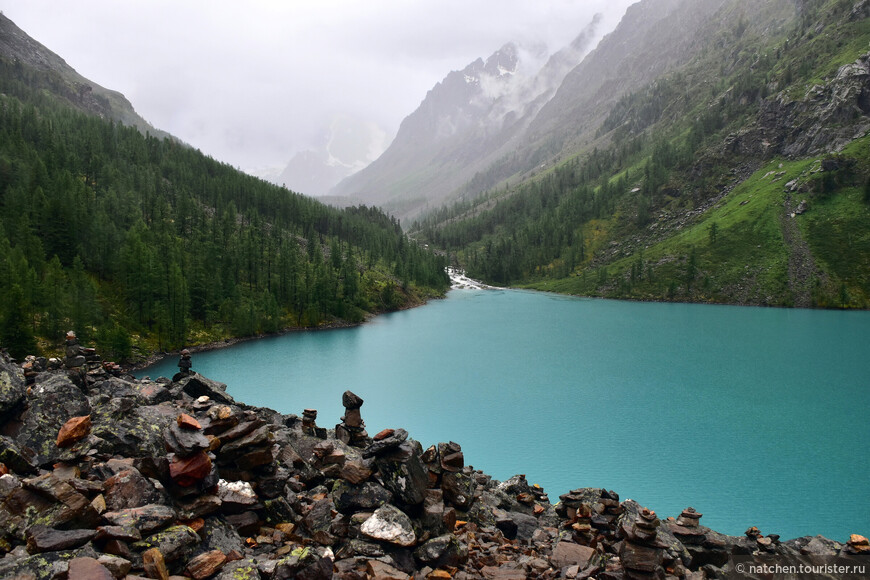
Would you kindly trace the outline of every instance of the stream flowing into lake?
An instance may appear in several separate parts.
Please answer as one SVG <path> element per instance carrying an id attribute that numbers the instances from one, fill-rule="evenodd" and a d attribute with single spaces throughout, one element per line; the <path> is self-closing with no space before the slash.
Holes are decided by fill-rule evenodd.
<path id="1" fill-rule="evenodd" d="M 371 435 L 386 427 L 402 427 L 425 446 L 450 439 L 461 444 L 468 463 L 502 481 L 519 472 L 543 486 L 555 504 L 560 494 L 579 487 L 607 487 L 668 517 L 691 505 L 704 514 L 701 524 L 737 536 L 751 526 L 787 538 L 819 534 L 844 542 L 850 533 L 870 534 L 870 313 L 609 301 L 514 290 L 452 290 L 447 297 L 416 309 L 380 316 L 357 328 L 323 331 L 298 332 L 193 355 L 193 370 L 228 385 L 228 392 L 241 402 L 301 415 L 303 408 L 317 408 L 319 426 L 334 427 L 343 413 L 341 394 L 349 388 L 365 400 L 361 413 Z M 175 374 L 175 357 L 137 373 L 154 377 Z"/>

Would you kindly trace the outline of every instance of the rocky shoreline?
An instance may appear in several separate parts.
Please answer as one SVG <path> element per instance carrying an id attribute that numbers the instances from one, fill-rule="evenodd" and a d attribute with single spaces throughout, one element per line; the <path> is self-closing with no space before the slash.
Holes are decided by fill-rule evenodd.
<path id="1" fill-rule="evenodd" d="M 65 360 L 32 358 L 20 365 L 0 356 L 0 577 L 26 579 L 196 578 L 237 579 L 522 579 L 726 578 L 733 577 L 735 558 L 843 558 L 864 563 L 870 543 L 857 533 L 844 545 L 817 535 L 784 541 L 751 528 L 741 537 L 723 535 L 701 525 L 701 514 L 688 507 L 676 518 L 662 518 L 632 500 L 621 501 L 614 491 L 595 488 L 575 489 L 552 503 L 544 490 L 518 475 L 502 483 L 466 465 L 460 444 L 440 443 L 425 449 L 398 426 L 369 437 L 362 416 L 363 400 L 349 391 L 342 397 L 346 413 L 331 430 L 317 425 L 317 410 L 306 409 L 301 417 L 239 403 L 226 393 L 226 386 L 193 372 L 181 372 L 171 379 L 136 379 L 75 343 L 73 336 Z"/>

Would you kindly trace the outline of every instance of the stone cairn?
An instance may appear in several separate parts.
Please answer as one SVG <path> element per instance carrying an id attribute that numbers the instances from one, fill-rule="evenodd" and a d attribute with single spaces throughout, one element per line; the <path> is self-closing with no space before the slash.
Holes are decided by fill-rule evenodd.
<path id="1" fill-rule="evenodd" d="M 74 369 L 84 367 L 89 363 L 93 363 L 97 364 L 101 362 L 101 358 L 96 353 L 94 348 L 84 348 L 79 345 L 76 335 L 74 331 L 69 331 L 66 335 L 66 340 L 64 366 L 68 369 Z"/>
<path id="2" fill-rule="evenodd" d="M 316 426 L 317 409 L 303 409 L 302 424 L 302 430 L 304 434 L 322 439 L 326 439 L 327 435 L 327 429 Z"/>
<path id="3" fill-rule="evenodd" d="M 658 539 L 658 528 L 661 522 L 654 512 L 644 507 L 632 522 L 627 521 L 623 523 L 621 531 L 625 537 L 619 552 L 619 556 L 628 578 L 639 579 L 665 578 L 663 563 L 667 545 Z"/>
<path id="4" fill-rule="evenodd" d="M 706 530 L 700 526 L 699 521 L 703 514 L 699 513 L 693 507 L 689 507 L 683 511 L 676 521 L 676 524 L 671 526 L 671 532 L 685 545 L 698 545 L 703 544 L 706 538 Z"/>
<path id="5" fill-rule="evenodd" d="M 347 389 L 342 396 L 342 403 L 346 410 L 344 416 L 341 417 L 342 424 L 336 425 L 335 432 L 336 438 L 349 445 L 360 448 L 367 447 L 371 441 L 365 429 L 365 424 L 361 417 L 360 409 L 365 400 Z"/>
<path id="6" fill-rule="evenodd" d="M 182 377 L 191 375 L 191 370 L 192 364 L 190 352 L 188 349 L 183 349 L 180 354 L 180 358 L 178 363 L 179 373 Z"/>

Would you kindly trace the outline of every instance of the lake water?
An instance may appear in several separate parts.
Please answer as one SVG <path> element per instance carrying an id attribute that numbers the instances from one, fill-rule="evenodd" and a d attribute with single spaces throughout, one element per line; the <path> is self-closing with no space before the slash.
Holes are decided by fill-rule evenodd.
<path id="1" fill-rule="evenodd" d="M 701 524 L 738 536 L 751 526 L 789 538 L 819 533 L 844 542 L 850 533 L 870 534 L 870 313 L 644 303 L 581 299 L 535 292 L 453 290 L 446 298 L 416 309 L 381 316 L 358 328 L 295 333 L 193 355 L 193 369 L 228 386 L 228 392 L 240 401 L 300 415 L 304 408 L 318 408 L 318 426 L 334 427 L 342 415 L 341 394 L 348 388 L 366 400 L 361 410 L 370 435 L 386 427 L 402 427 L 425 446 L 451 440 L 461 443 L 467 462 L 503 481 L 518 472 L 543 486 L 555 503 L 559 494 L 578 487 L 607 487 L 668 517 L 691 505 L 704 514 Z M 174 358 L 137 374 L 169 377 L 176 371 Z"/>

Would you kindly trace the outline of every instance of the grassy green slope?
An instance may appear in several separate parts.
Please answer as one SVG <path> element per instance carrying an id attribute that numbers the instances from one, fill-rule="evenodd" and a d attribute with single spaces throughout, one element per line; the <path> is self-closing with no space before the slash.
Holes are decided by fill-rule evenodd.
<path id="1" fill-rule="evenodd" d="M 822 173 L 820 157 L 798 161 L 774 160 L 766 164 L 689 226 L 664 240 L 598 267 L 580 267 L 567 278 L 529 283 L 527 287 L 565 293 L 648 300 L 659 299 L 786 306 L 867 307 L 870 269 L 870 208 L 864 198 L 864 189 L 855 185 L 839 188 L 835 194 L 792 192 L 791 188 L 812 187 Z M 864 138 L 843 152 L 842 157 L 867 165 L 870 138 Z M 792 262 L 808 249 L 813 267 L 804 272 Z M 792 215 L 801 201 L 808 201 L 805 213 Z"/>

